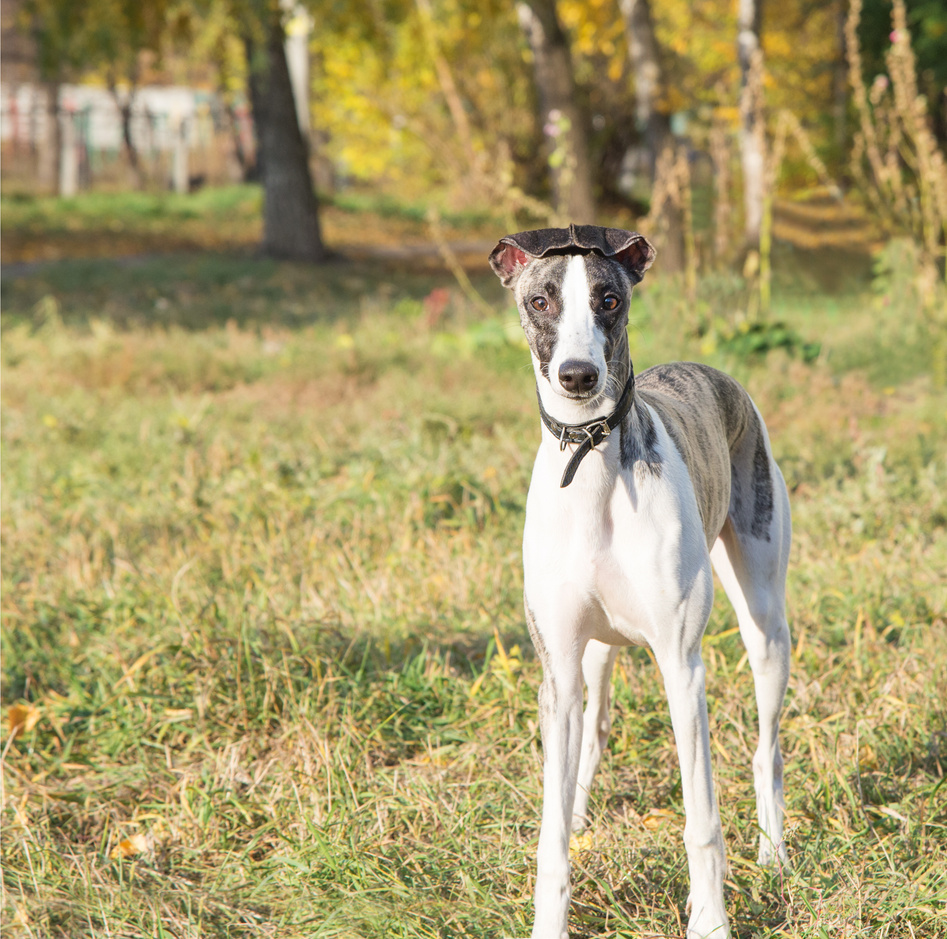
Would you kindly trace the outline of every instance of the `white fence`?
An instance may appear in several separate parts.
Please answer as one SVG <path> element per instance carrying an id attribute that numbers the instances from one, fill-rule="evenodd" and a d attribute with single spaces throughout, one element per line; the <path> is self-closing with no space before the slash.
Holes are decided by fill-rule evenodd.
<path id="1" fill-rule="evenodd" d="M 60 126 L 56 136 L 46 86 L 0 84 L 0 143 L 3 149 L 3 177 L 26 185 L 55 186 L 65 196 L 80 189 L 127 184 L 130 170 L 124 149 L 121 105 L 127 104 L 127 92 L 120 90 L 117 99 L 105 88 L 81 85 L 61 85 L 55 111 Z M 129 133 L 139 161 L 136 184 L 184 191 L 201 182 L 220 183 L 242 179 L 252 161 L 254 148 L 252 122 L 245 103 L 229 109 L 214 94 L 181 87 L 146 86 L 137 90 L 131 100 Z M 58 145 L 59 151 L 45 166 L 58 166 L 58 179 L 43 179 L 43 156 Z"/>

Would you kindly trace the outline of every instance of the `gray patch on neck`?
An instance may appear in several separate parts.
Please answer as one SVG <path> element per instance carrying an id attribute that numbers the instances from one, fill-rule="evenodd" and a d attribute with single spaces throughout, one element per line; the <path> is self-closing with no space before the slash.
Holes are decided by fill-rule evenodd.
<path id="1" fill-rule="evenodd" d="M 648 408 L 636 404 L 623 423 L 621 430 L 621 448 L 620 453 L 622 468 L 639 471 L 656 478 L 661 477 L 663 461 L 658 446 L 657 430 Z"/>

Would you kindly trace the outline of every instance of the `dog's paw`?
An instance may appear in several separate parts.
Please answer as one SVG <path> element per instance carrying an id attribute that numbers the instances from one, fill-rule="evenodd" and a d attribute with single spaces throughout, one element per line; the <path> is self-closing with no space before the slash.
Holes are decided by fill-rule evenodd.
<path id="1" fill-rule="evenodd" d="M 720 922 L 718 917 L 704 917 L 697 921 L 692 917 L 688 924 L 686 935 L 686 939 L 730 939 L 731 935 L 727 921 Z"/>
<path id="2" fill-rule="evenodd" d="M 730 933 L 727 916 L 722 908 L 715 909 L 713 905 L 704 905 L 699 909 L 695 909 L 692 897 L 688 897 L 686 908 L 689 918 L 686 934 L 686 939 L 730 939 Z"/>

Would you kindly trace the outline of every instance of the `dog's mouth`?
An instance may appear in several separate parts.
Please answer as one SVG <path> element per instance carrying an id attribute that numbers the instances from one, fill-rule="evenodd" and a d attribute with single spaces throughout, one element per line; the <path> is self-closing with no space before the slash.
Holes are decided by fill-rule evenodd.
<path id="1" fill-rule="evenodd" d="M 607 377 L 593 388 L 587 391 L 571 391 L 562 387 L 558 382 L 550 380 L 549 384 L 557 396 L 585 407 L 594 408 L 603 402 L 608 392 L 609 384 Z"/>
<path id="2" fill-rule="evenodd" d="M 594 390 L 587 392 L 570 392 L 553 384 L 553 390 L 560 396 L 569 400 L 584 403 L 588 403 L 597 402 L 603 395 L 604 388 L 600 390 Z"/>

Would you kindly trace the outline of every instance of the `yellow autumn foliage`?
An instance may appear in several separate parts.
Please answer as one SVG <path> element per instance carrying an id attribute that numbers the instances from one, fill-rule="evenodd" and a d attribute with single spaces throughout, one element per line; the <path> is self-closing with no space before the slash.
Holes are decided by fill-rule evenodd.
<path id="1" fill-rule="evenodd" d="M 525 157 L 534 152 L 538 133 L 531 57 L 511 4 L 473 4 L 467 0 L 432 0 L 430 23 L 425 27 L 420 4 L 405 4 L 398 16 L 388 17 L 369 39 L 357 29 L 314 30 L 313 117 L 325 150 L 343 176 L 355 181 L 393 182 L 404 196 L 441 182 L 467 184 L 472 154 L 464 152 L 435 64 L 436 55 L 446 62 L 474 134 L 471 146 L 494 169 L 504 146 Z M 705 105 L 735 110 L 739 94 L 735 5 L 729 0 L 668 0 L 651 6 L 667 84 L 662 105 L 667 112 L 694 111 Z M 768 106 L 775 110 L 789 108 L 808 126 L 828 110 L 832 93 L 832 70 L 824 66 L 837 56 L 834 8 L 810 7 L 792 2 L 768 7 L 763 39 Z M 613 119 L 629 110 L 635 79 L 629 65 L 625 27 L 615 0 L 558 0 L 557 11 L 571 42 L 576 77 L 596 112 Z"/>

